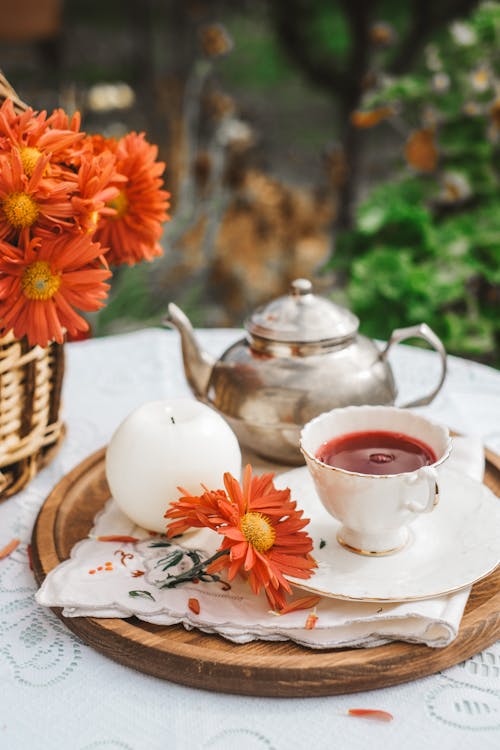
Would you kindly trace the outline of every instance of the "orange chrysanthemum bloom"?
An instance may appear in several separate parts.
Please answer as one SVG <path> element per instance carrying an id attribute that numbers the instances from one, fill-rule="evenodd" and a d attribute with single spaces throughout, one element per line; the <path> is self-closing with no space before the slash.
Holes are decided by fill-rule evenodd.
<path id="1" fill-rule="evenodd" d="M 71 199 L 76 223 L 79 228 L 84 231 L 94 232 L 102 216 L 113 216 L 116 212 L 106 204 L 112 201 L 118 196 L 120 191 L 118 185 L 125 183 L 127 179 L 116 172 L 116 159 L 110 151 L 104 151 L 97 156 L 83 155 L 77 177 L 78 191 Z"/>
<path id="2" fill-rule="evenodd" d="M 227 568 L 229 581 L 240 571 L 247 576 L 253 591 L 257 594 L 263 589 L 271 606 L 278 611 L 286 605 L 286 593 L 291 593 L 291 587 L 285 576 L 308 579 L 317 564 L 310 554 L 314 544 L 304 528 L 309 522 L 296 507 L 296 503 L 290 499 L 290 489 L 280 490 L 275 487 L 272 473 L 253 478 L 251 465 L 246 465 L 242 486 L 229 472 L 224 475 L 225 490 L 207 491 L 199 496 L 192 496 L 180 487 L 183 496 L 171 505 L 164 517 L 174 519 L 168 526 L 168 536 L 174 536 L 193 527 L 198 528 L 209 527 L 224 537 L 216 560 L 209 566 L 208 573 Z"/>
<path id="3" fill-rule="evenodd" d="M 106 257 L 111 264 L 125 264 L 132 265 L 143 260 L 151 260 L 163 253 L 159 241 L 162 231 L 162 223 L 170 218 L 167 213 L 169 193 L 162 189 L 162 180 L 165 164 L 157 161 L 157 147 L 149 144 L 145 139 L 143 134 L 130 133 L 116 143 L 111 143 L 110 148 L 116 155 L 118 172 L 127 178 L 127 182 L 120 187 L 119 194 L 107 204 L 114 210 L 114 215 L 110 217 L 104 216 L 101 220 L 95 237 L 103 246 L 111 248 Z"/>
<path id="4" fill-rule="evenodd" d="M 3 150 L 14 148 L 19 151 L 24 171 L 27 177 L 31 177 L 40 158 L 44 156 L 50 156 L 50 165 L 46 169 L 46 174 L 51 178 L 62 175 L 67 179 L 71 179 L 72 173 L 64 165 L 73 164 L 81 150 L 81 143 L 85 137 L 84 133 L 79 132 L 80 120 L 78 115 L 72 118 L 71 124 L 61 110 L 56 110 L 48 119 L 46 112 L 35 112 L 30 108 L 19 114 L 15 112 L 12 101 L 7 99 L 0 108 L 0 143 Z"/>
<path id="5" fill-rule="evenodd" d="M 43 176 L 48 162 L 48 157 L 39 158 L 31 176 L 26 176 L 19 151 L 14 148 L 8 153 L 0 155 L 0 239 L 11 239 L 19 234 L 26 241 L 36 226 L 51 229 L 61 226 L 72 227 L 72 220 L 74 212 L 70 199 L 70 193 L 74 188 L 74 184 L 63 180 L 57 182 L 44 180 Z"/>
<path id="6" fill-rule="evenodd" d="M 105 281 L 112 274 L 101 266 L 98 260 L 102 252 L 101 246 L 93 241 L 89 233 L 67 233 L 60 234 L 45 232 L 42 237 L 21 241 L 19 248 L 0 240 L 0 327 L 6 330 L 12 329 L 18 339 L 26 335 L 30 345 L 46 346 L 52 339 L 62 344 L 65 329 L 72 335 L 88 329 L 88 322 L 74 310 L 94 311 L 102 307 L 109 288 Z"/>
<path id="7" fill-rule="evenodd" d="M 81 120 L 81 115 L 79 111 L 74 112 L 70 119 L 67 113 L 61 108 L 56 108 L 47 119 L 48 124 L 54 129 L 65 130 L 70 130 L 76 133 L 80 132 Z M 85 137 L 88 137 L 84 134 Z"/>
<path id="8" fill-rule="evenodd" d="M 100 154 L 105 151 L 109 151 L 115 154 L 117 146 L 117 140 L 114 138 L 107 138 L 100 134 L 93 134 L 85 136 L 84 147 L 85 152 L 95 156 Z"/>

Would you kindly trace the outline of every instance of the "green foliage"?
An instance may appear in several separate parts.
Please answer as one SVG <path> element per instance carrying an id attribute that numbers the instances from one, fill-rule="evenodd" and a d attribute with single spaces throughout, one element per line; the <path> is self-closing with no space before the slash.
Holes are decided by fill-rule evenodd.
<path id="1" fill-rule="evenodd" d="M 392 183 L 375 190 L 368 201 L 360 207 L 356 229 L 341 236 L 334 260 L 335 268 L 349 269 L 350 276 L 346 291 L 349 303 L 361 319 L 363 332 L 370 336 L 388 338 L 394 328 L 426 321 L 441 337 L 450 352 L 477 357 L 500 364 L 494 347 L 500 333 L 500 296 L 497 291 L 500 284 L 500 211 L 494 206 L 476 208 L 465 213 L 439 218 L 422 203 L 413 203 L 407 197 L 414 193 L 412 180 Z"/>
<path id="2" fill-rule="evenodd" d="M 424 202 L 411 202 L 407 197 L 415 192 L 413 181 L 409 180 L 386 185 L 374 191 L 369 200 L 360 207 L 356 228 L 340 238 L 336 253 L 341 263 L 334 258 L 334 266 L 350 270 L 347 293 L 349 303 L 361 319 L 363 332 L 371 336 L 387 338 L 394 328 L 425 321 L 441 336 L 450 352 L 479 357 L 495 363 L 495 344 L 500 332 L 499 297 L 497 288 L 500 283 L 500 211 L 494 206 L 471 209 L 465 213 L 438 218 Z"/>
<path id="3" fill-rule="evenodd" d="M 473 355 L 494 352 L 494 335 L 498 328 L 496 301 L 474 294 L 478 284 L 499 283 L 500 212 L 479 209 L 464 216 L 451 217 L 441 222 L 430 223 L 433 215 L 423 207 L 406 204 L 405 222 L 401 223 L 401 185 L 396 183 L 375 193 L 371 200 L 371 213 L 375 213 L 376 199 L 379 199 L 381 222 L 361 230 L 360 225 L 349 237 L 358 257 L 352 260 L 351 275 L 347 290 L 350 303 L 361 318 L 365 332 L 371 336 L 388 337 L 394 327 L 413 324 L 425 320 L 443 337 L 450 351 Z M 360 254 L 352 238 L 357 238 L 366 250 Z M 387 243 L 387 238 L 398 237 L 398 242 Z M 421 232 L 422 242 L 417 241 Z"/>
<path id="4" fill-rule="evenodd" d="M 377 187 L 359 207 L 354 229 L 339 236 L 331 266 L 347 276 L 346 297 L 361 319 L 363 332 L 376 337 L 388 337 L 394 327 L 425 321 L 441 336 L 450 352 L 473 356 L 500 366 L 500 99 L 500 6 L 487 3 L 480 7 L 468 23 L 454 24 L 439 46 L 434 46 L 426 51 L 427 68 L 414 75 L 384 81 L 379 90 L 365 102 L 369 108 L 391 105 L 397 113 L 399 128 L 404 120 L 412 128 L 426 128 L 434 134 L 440 160 L 432 174 L 409 169 L 398 181 Z"/>
<path id="5" fill-rule="evenodd" d="M 310 31 L 313 44 L 323 52 L 327 54 L 333 54 L 342 60 L 346 61 L 351 46 L 350 31 L 345 14 L 339 5 L 330 3 L 319 2 L 313 4 L 310 23 Z"/>
<path id="6" fill-rule="evenodd" d="M 159 324 L 161 316 L 160 311 L 153 309 L 148 281 L 148 266 L 144 263 L 131 268 L 125 266 L 115 269 L 114 276 L 113 292 L 106 307 L 100 311 L 95 322 L 95 334 L 100 335 L 109 331 L 113 321 L 120 320 L 123 327 L 131 326 L 136 328 L 138 323 L 154 325 Z"/>
<path id="7" fill-rule="evenodd" d="M 293 81 L 293 76 L 269 28 L 265 24 L 265 18 L 258 18 L 258 12 L 256 18 L 240 16 L 235 16 L 229 19 L 227 25 L 235 44 L 237 54 L 230 55 L 227 59 L 219 61 L 219 70 L 226 83 L 231 87 L 248 91 L 265 92 Z"/>

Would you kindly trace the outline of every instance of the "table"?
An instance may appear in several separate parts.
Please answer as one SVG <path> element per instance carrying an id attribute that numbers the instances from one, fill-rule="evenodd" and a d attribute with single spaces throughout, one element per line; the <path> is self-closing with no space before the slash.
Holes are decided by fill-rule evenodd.
<path id="1" fill-rule="evenodd" d="M 368 744 L 386 749 L 437 747 L 448 750 L 500 747 L 500 643 L 446 672 L 396 687 L 361 694 L 309 699 L 280 699 L 233 696 L 192 689 L 146 676 L 106 659 L 75 638 L 53 614 L 34 603 L 35 582 L 28 565 L 27 548 L 37 511 L 56 482 L 90 453 L 106 443 L 123 418 L 144 401 L 188 395 L 177 332 L 152 329 L 68 345 L 63 410 L 68 433 L 60 452 L 24 491 L 0 505 L 0 548 L 15 536 L 23 542 L 10 557 L 0 562 L 0 747 L 10 750 L 165 750 L 170 747 L 221 750 L 301 750 L 306 747 L 366 750 Z M 490 449 L 500 452 L 500 372 L 450 356 L 447 383 L 433 404 L 421 411 L 457 430 L 481 436 Z M 438 376 L 438 360 L 433 352 L 399 345 L 390 356 L 403 401 L 427 391 Z M 199 338 L 208 351 L 217 356 L 241 335 L 237 330 L 199 330 Z M 347 717 L 348 707 L 380 708 L 390 711 L 396 718 L 389 724 Z"/>

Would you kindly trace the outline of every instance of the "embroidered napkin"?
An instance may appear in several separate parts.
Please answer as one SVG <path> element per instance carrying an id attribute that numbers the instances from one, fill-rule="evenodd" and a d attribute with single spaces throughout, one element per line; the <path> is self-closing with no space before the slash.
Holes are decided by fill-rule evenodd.
<path id="1" fill-rule="evenodd" d="M 271 612 L 265 596 L 255 596 L 244 581 L 236 579 L 229 584 L 223 577 L 214 576 L 213 580 L 187 583 L 173 588 L 167 588 L 169 575 L 176 575 L 214 552 L 221 538 L 210 530 L 201 530 L 174 540 L 151 534 L 136 526 L 122 512 L 111 498 L 97 517 L 89 538 L 81 541 L 73 548 L 70 559 L 57 566 L 47 577 L 36 596 L 38 604 L 61 607 L 66 617 L 135 617 L 159 625 L 183 624 L 187 629 L 196 628 L 209 633 L 216 633 L 236 643 L 244 643 L 254 640 L 290 640 L 310 648 L 373 647 L 395 640 L 422 643 L 435 647 L 446 646 L 456 637 L 470 588 L 448 595 L 420 601 L 387 604 L 344 601 L 323 597 L 315 609 L 315 628 L 308 628 L 311 612 L 302 610 L 279 616 Z M 481 442 L 472 438 L 456 438 L 448 465 L 481 481 L 484 471 L 484 457 Z M 139 542 L 102 542 L 96 538 L 110 535 L 139 537 Z M 286 474 L 279 478 L 279 486 L 286 486 Z M 296 597 L 302 597 L 308 593 L 297 590 Z"/>

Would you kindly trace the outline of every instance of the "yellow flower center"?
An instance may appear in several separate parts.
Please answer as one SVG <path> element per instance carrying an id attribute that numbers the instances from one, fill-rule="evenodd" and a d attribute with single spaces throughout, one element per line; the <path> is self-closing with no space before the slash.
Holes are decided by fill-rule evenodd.
<path id="1" fill-rule="evenodd" d="M 269 518 L 258 512 L 249 512 L 244 515 L 241 520 L 241 530 L 247 541 L 259 552 L 265 552 L 273 546 L 276 536 L 275 530 L 271 523 Z"/>
<path id="2" fill-rule="evenodd" d="M 29 227 L 37 220 L 39 212 L 38 205 L 28 194 L 19 192 L 20 193 L 12 193 L 5 198 L 2 203 L 3 212 L 9 224 L 17 229 L 21 229 Z"/>
<path id="3" fill-rule="evenodd" d="M 23 168 L 25 174 L 29 177 L 31 177 L 34 171 L 38 161 L 42 154 L 38 149 L 31 147 L 22 147 L 20 150 L 20 155 Z"/>
<path id="4" fill-rule="evenodd" d="M 22 276 L 21 283 L 24 294 L 27 298 L 37 300 L 47 300 L 53 297 L 59 289 L 61 283 L 61 279 L 60 275 L 54 275 L 48 262 L 44 261 L 35 261 L 27 266 Z"/>
<path id="5" fill-rule="evenodd" d="M 100 218 L 99 212 L 95 210 L 90 213 L 89 218 L 89 226 L 87 230 L 88 233 L 94 233 Z"/>
<path id="6" fill-rule="evenodd" d="M 119 191 L 121 192 L 106 205 L 110 206 L 117 211 L 117 215 L 111 218 L 117 219 L 122 217 L 127 211 L 129 203 L 126 195 L 124 191 Z"/>

